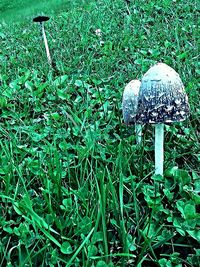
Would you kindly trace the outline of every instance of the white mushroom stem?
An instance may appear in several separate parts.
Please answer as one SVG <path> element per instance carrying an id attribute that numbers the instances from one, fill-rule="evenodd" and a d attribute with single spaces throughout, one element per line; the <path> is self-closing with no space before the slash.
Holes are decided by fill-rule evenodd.
<path id="1" fill-rule="evenodd" d="M 42 34 L 43 36 L 45 47 L 48 61 L 49 65 L 52 65 L 52 62 L 49 49 L 47 40 L 45 32 L 44 25 L 45 24 L 41 23 Z"/>
<path id="2" fill-rule="evenodd" d="M 135 127 L 136 140 L 137 144 L 140 144 L 142 140 L 142 125 L 140 124 L 136 124 Z"/>
<path id="3" fill-rule="evenodd" d="M 163 170 L 164 152 L 164 124 L 162 123 L 155 125 L 155 175 L 163 175 Z"/>

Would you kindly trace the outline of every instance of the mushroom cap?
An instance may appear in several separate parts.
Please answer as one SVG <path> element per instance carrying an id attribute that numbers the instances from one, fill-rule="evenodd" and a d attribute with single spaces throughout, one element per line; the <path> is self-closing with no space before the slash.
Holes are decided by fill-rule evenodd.
<path id="1" fill-rule="evenodd" d="M 122 111 L 125 124 L 134 124 L 135 122 L 136 114 L 137 110 L 138 98 L 139 91 L 141 82 L 138 80 L 132 80 L 126 85 L 123 93 L 122 104 Z"/>
<path id="2" fill-rule="evenodd" d="M 33 22 L 44 22 L 49 20 L 50 18 L 46 16 L 38 16 L 34 18 L 33 17 Z"/>
<path id="3" fill-rule="evenodd" d="M 185 92 L 183 84 L 177 72 L 173 69 L 167 65 L 163 63 L 158 63 L 150 68 L 144 75 L 141 82 L 140 90 L 138 99 L 137 122 L 143 124 L 148 123 L 152 124 L 161 123 L 167 123 L 183 121 L 188 117 L 189 113 L 189 107 L 188 98 Z"/>

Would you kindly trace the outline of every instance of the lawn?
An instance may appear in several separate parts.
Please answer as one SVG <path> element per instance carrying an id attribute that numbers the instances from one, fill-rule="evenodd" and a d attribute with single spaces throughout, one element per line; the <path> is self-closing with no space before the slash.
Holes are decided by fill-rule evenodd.
<path id="1" fill-rule="evenodd" d="M 111 267 L 131 266 L 140 267 L 200 267 L 200 107 L 199 12 L 199 1 L 160 0 L 154 1 L 132 0 L 67 1 L 53 12 L 49 7 L 44 13 L 52 18 L 44 24 L 53 62 L 53 69 L 48 65 L 44 45 L 41 39 L 39 26 L 32 22 L 34 15 L 38 15 L 41 7 L 33 11 L 23 5 L 23 11 L 15 14 L 13 5 L 6 9 L 5 0 L 0 5 L 2 16 L 0 23 L 0 206 L 0 267 L 22 266 Z M 154 127 L 146 124 L 143 129 L 142 144 L 137 146 L 134 127 L 128 127 L 123 123 L 121 103 L 124 87 L 131 79 L 141 79 L 144 73 L 157 62 L 164 62 L 176 70 L 184 83 L 189 100 L 191 112 L 189 118 L 184 122 L 165 125 L 165 151 L 164 176 L 154 176 Z"/>

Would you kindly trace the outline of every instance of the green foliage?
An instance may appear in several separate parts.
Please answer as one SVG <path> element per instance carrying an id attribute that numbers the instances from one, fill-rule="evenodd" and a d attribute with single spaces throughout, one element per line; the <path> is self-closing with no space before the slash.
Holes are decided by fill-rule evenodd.
<path id="1" fill-rule="evenodd" d="M 198 46 L 199 30 L 197 24 L 197 1 L 190 2 L 186 1 L 113 1 L 103 0 L 101 1 L 76 1 L 72 4 L 66 4 L 66 9 L 51 18 L 45 26 L 54 65 L 52 69 L 48 65 L 38 26 L 26 20 L 19 24 L 9 25 L 2 23 L 0 27 L 1 46 L 0 51 L 0 189 L 0 266 L 112 266 L 200 266 L 200 177 L 199 168 L 200 164 L 199 119 L 200 112 L 199 79 Z M 121 105 L 122 94 L 125 84 L 132 79 L 140 79 L 145 71 L 157 61 L 163 61 L 175 68 L 180 75 L 186 87 L 191 108 L 190 120 L 184 122 L 165 126 L 165 177 L 152 175 L 154 167 L 153 134 L 153 127 L 145 125 L 143 133 L 143 143 L 140 147 L 135 143 L 134 129 L 126 127 L 122 122 Z M 3 15 L 14 10 L 19 1 L 5 6 L 3 1 L 0 6 Z M 95 33 L 96 29 L 102 29 L 100 36 Z"/>
<path id="2" fill-rule="evenodd" d="M 1 21 L 12 22 L 21 22 L 37 15 L 39 13 L 47 13 L 52 14 L 57 13 L 66 8 L 66 4 L 68 7 L 71 5 L 69 0 L 42 0 L 44 1 L 36 0 L 32 1 L 28 0 L 14 0 L 16 1 L 1 0 L 0 5 Z"/>

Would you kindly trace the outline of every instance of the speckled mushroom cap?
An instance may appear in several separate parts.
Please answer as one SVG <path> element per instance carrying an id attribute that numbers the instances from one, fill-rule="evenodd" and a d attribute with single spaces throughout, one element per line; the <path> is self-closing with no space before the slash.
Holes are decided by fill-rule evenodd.
<path id="1" fill-rule="evenodd" d="M 124 119 L 125 124 L 133 124 L 135 123 L 136 111 L 137 113 L 138 96 L 141 82 L 138 80 L 131 80 L 126 86 L 123 93 L 122 106 L 123 117 Z"/>
<path id="2" fill-rule="evenodd" d="M 146 123 L 150 123 L 154 124 L 159 123 L 168 123 L 185 120 L 189 114 L 189 107 L 187 95 L 186 95 L 183 84 L 177 72 L 173 69 L 167 65 L 163 63 L 158 63 L 149 69 L 145 74 L 142 79 L 140 89 L 138 100 L 137 123 L 145 124 Z"/>

